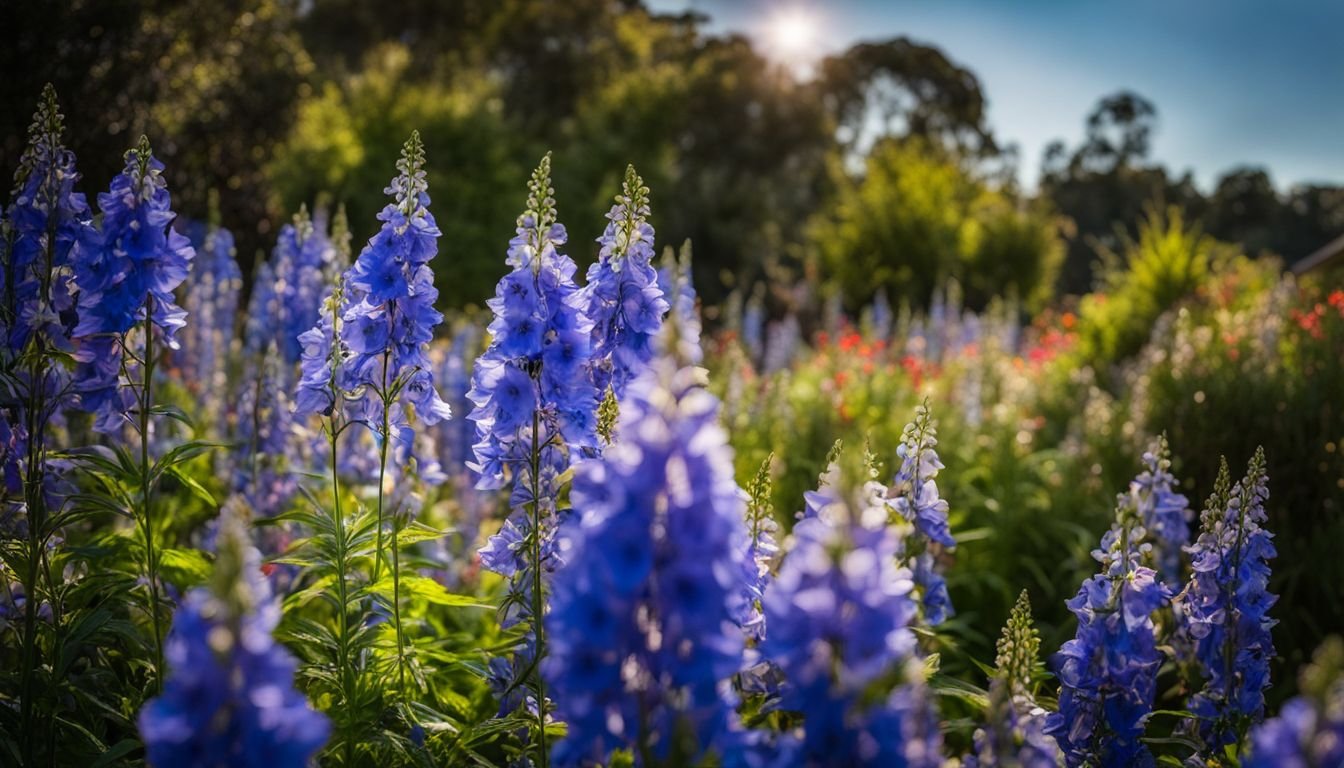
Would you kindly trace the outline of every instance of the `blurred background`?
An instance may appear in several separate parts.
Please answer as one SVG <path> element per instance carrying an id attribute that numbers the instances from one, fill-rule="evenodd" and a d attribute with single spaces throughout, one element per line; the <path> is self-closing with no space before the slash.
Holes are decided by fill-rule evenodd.
<path id="1" fill-rule="evenodd" d="M 1165 432 L 1183 488 L 1197 512 L 1225 454 L 1237 477 L 1258 444 L 1270 455 L 1270 527 L 1277 533 L 1278 699 L 1292 690 L 1292 673 L 1325 634 L 1344 632 L 1344 311 L 1344 46 L 1344 4 L 1321 2 L 1056 3 L 707 0 L 398 0 L 32 0 L 0 3 L 0 28 L 18 31 L 0 52 L 0 173 L 13 174 L 42 84 L 55 83 L 87 194 L 104 189 L 141 132 L 164 160 L 177 212 L 202 222 L 214 195 L 248 277 L 299 207 L 346 205 L 357 244 L 373 234 L 400 146 L 414 127 L 426 140 L 432 208 L 444 233 L 436 266 L 444 310 L 467 310 L 493 294 L 531 167 L 552 149 L 559 210 L 580 268 L 589 264 L 626 164 L 634 163 L 650 188 L 660 244 L 694 243 L 694 274 L 708 328 L 706 357 L 734 439 L 742 483 L 771 460 L 777 516 L 787 526 L 837 437 L 857 464 L 866 442 L 889 457 L 915 404 L 928 397 L 941 422 L 944 488 L 960 543 L 948 574 L 958 615 L 947 627 L 949 669 L 993 657 L 992 639 L 1021 587 L 1029 587 L 1050 649 L 1073 633 L 1063 602 L 1096 567 L 1089 555 L 1152 440 Z M 455 342 L 450 352 L 468 365 L 476 350 Z"/>
<path id="2" fill-rule="evenodd" d="M 1178 206 L 1214 238 L 1295 263 L 1344 233 L 1343 52 L 1331 37 L 1344 23 L 1344 9 L 1330 3 L 1133 3 L 1122 10 L 1089 4 L 957 2 L 620 0 L 407 0 L 394 6 L 365 0 L 35 0 L 3 4 L 4 28 L 22 31 L 0 54 L 0 173 L 12 174 L 43 82 L 56 84 L 88 192 L 103 189 L 140 133 L 148 134 L 163 159 L 179 211 L 203 220 L 209 190 L 219 191 L 223 222 L 236 233 L 244 273 L 299 204 L 322 197 L 347 204 L 357 241 L 372 233 L 396 153 L 412 127 L 427 141 L 434 205 L 446 235 L 442 256 L 456 274 L 443 290 L 446 305 L 478 302 L 491 291 L 528 171 L 545 149 L 555 150 L 560 210 L 575 242 L 592 242 L 627 161 L 635 164 L 654 191 L 654 222 L 663 243 L 695 242 L 698 286 L 710 304 L 767 276 L 786 283 L 814 264 L 854 308 L 871 299 L 877 287 L 922 307 L 940 279 L 957 278 L 974 307 L 1008 288 L 1036 302 L 1091 289 L 1097 252 L 1134 233 L 1146 206 Z"/>

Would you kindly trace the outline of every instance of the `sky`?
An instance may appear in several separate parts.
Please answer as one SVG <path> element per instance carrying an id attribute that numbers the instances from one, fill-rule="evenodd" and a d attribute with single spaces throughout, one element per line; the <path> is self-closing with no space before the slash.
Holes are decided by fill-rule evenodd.
<path id="1" fill-rule="evenodd" d="M 1296 183 L 1319 182 L 1344 185 L 1344 2 L 1337 0 L 1127 0 L 1120 2 L 1078 0 L 646 0 L 655 11 L 695 11 L 711 17 L 707 31 L 747 33 L 765 53 L 806 74 L 807 60 L 842 51 L 856 42 L 904 36 L 940 47 L 949 58 L 976 73 L 987 99 L 989 123 L 1001 143 L 1015 142 L 1020 148 L 1020 181 L 1034 187 L 1044 147 L 1057 138 L 1074 147 L 1083 139 L 1085 117 L 1101 97 L 1128 88 L 1151 100 L 1159 111 L 1151 155 L 1178 175 L 1189 169 L 1202 189 L 1210 190 L 1222 172 L 1241 165 L 1264 166 L 1280 189 Z"/>

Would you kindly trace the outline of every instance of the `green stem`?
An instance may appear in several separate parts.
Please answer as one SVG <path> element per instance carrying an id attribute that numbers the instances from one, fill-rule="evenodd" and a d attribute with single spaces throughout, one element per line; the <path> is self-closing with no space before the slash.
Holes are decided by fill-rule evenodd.
<path id="1" fill-rule="evenodd" d="M 45 555 L 48 522 L 44 491 L 45 473 L 46 379 L 48 369 L 48 351 L 39 330 L 34 329 L 29 350 L 25 351 L 28 357 L 27 398 L 25 418 L 28 441 L 24 483 L 24 499 L 28 528 L 25 592 L 25 605 L 20 696 L 23 752 L 26 764 L 33 765 L 38 732 L 34 695 L 39 651 L 37 643 L 38 612 L 44 593 L 40 582 L 45 577 L 47 594 L 51 599 L 53 629 L 59 627 L 59 613 L 51 576 Z M 46 246 L 43 251 L 44 260 L 40 273 L 39 302 L 48 300 L 57 239 L 58 217 L 48 214 Z M 7 259 L 6 308 L 13 309 L 15 300 L 12 291 L 16 279 L 12 259 Z M 47 197 L 51 200 L 54 181 L 49 175 L 47 179 Z M 18 312 L 11 312 L 11 322 L 17 319 Z"/>
<path id="2" fill-rule="evenodd" d="M 346 537 L 339 482 L 338 463 L 338 434 L 334 408 L 330 423 L 331 468 L 333 489 L 334 526 L 336 541 L 337 594 L 338 598 L 337 623 L 337 664 L 341 681 L 342 704 L 348 717 L 352 708 L 354 681 L 353 669 L 350 660 L 350 655 L 347 576 L 348 572 L 348 543 Z M 351 765 L 353 756 L 353 742 L 346 738 L 344 765 Z"/>
<path id="3" fill-rule="evenodd" d="M 399 527 L 395 510 L 392 515 L 391 548 L 391 572 L 393 583 L 392 605 L 393 613 L 393 621 L 397 644 L 397 653 L 396 662 L 399 686 L 399 692 L 405 692 L 405 670 L 404 666 L 405 652 L 404 634 L 400 618 L 400 594 Z M 385 389 L 381 394 L 382 398 L 382 409 L 379 484 L 378 499 L 379 533 L 381 539 L 384 516 L 384 486 L 386 470 L 388 446 L 391 439 L 390 430 L 390 411 L 391 403 Z M 384 352 L 384 373 L 386 375 L 388 355 Z M 383 554 L 380 543 L 380 559 Z"/>
<path id="4" fill-rule="evenodd" d="M 534 408 L 533 415 L 532 442 L 530 460 L 532 509 L 533 515 L 531 536 L 532 574 L 532 625 L 535 647 L 533 665 L 534 684 L 537 697 L 538 749 L 538 763 L 542 768 L 546 768 L 549 756 L 546 741 L 546 702 L 544 682 L 540 669 L 545 650 L 543 617 L 544 605 L 542 570 L 542 509 L 539 497 L 540 449 L 539 439 L 540 425 L 540 413 Z"/>
<path id="5" fill-rule="evenodd" d="M 150 411 L 152 400 L 153 350 L 152 341 L 152 298 L 146 301 L 145 307 L 143 373 L 139 419 L 141 451 L 140 459 L 142 504 L 141 526 L 146 549 L 147 567 L 155 647 L 155 677 L 153 693 L 161 691 L 164 666 L 163 631 L 158 580 L 159 554 L 155 548 L 152 506 L 151 472 L 149 443 Z"/>

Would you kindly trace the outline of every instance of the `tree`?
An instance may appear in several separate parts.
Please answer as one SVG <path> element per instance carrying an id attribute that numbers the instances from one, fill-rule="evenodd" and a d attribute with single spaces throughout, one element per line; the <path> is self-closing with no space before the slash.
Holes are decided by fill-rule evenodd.
<path id="1" fill-rule="evenodd" d="M 1049 297 L 1062 252 L 1052 217 L 1038 207 L 1026 206 L 976 176 L 961 159 L 924 141 L 887 139 L 878 144 L 868 156 L 862 177 L 842 179 L 834 199 L 813 218 L 808 237 L 809 248 L 819 256 L 827 277 L 842 294 L 847 306 L 854 310 L 869 302 L 879 288 L 917 307 L 925 305 L 937 286 L 952 277 L 962 284 L 970 307 L 982 307 L 993 297 L 1012 293 L 1038 306 Z"/>
<path id="2" fill-rule="evenodd" d="M 878 43 L 861 43 L 821 62 L 815 88 L 821 95 L 822 102 L 841 131 L 841 141 L 848 149 L 864 152 L 873 140 L 871 125 L 881 124 L 877 136 L 916 136 L 973 155 L 993 155 L 998 149 L 985 118 L 985 100 L 978 80 L 972 72 L 949 59 L 940 49 L 901 37 Z"/>
<path id="3" fill-rule="evenodd" d="M 218 189 L 224 222 L 234 229 L 245 261 L 270 229 L 263 166 L 291 122 L 294 105 L 314 70 L 294 28 L 294 5 L 283 0 L 169 1 L 36 2 L 0 3 L 0 28 L 22 31 L 0 50 L 0 104 L 0 150 L 7 163 L 17 161 L 31 111 L 45 81 L 54 83 L 67 117 L 68 145 L 78 153 L 86 191 L 104 188 L 123 165 L 122 156 L 141 133 L 147 134 L 167 168 L 167 179 L 184 216 L 205 218 L 210 189 Z"/>
<path id="4" fill-rule="evenodd" d="M 504 253 L 518 211 L 523 206 L 522 182 L 526 177 L 526 164 L 536 150 L 515 139 L 487 78 L 462 78 L 473 87 L 417 82 L 407 74 L 410 58 L 404 46 L 388 45 L 372 50 L 362 74 L 328 85 L 299 105 L 296 125 L 267 170 L 275 195 L 272 208 L 290 211 L 324 193 L 346 205 L 356 248 L 377 229 L 376 215 L 388 201 L 383 189 L 407 134 L 417 128 L 424 140 L 432 211 L 443 234 L 435 270 L 452 278 L 438 281 L 444 306 L 458 306 L 487 298 L 503 266 Z"/>

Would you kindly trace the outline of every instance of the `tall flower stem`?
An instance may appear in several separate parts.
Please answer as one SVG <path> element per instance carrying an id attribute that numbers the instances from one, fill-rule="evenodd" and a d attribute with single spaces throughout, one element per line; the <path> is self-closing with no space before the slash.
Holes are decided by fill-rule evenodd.
<path id="1" fill-rule="evenodd" d="M 24 482 L 24 500 L 27 516 L 27 533 L 26 572 L 24 581 L 25 595 L 22 678 L 20 691 L 25 759 L 27 764 L 33 764 L 33 750 L 36 739 L 35 682 L 38 663 L 37 654 L 38 609 L 42 601 L 42 591 L 39 584 L 44 570 L 46 515 L 44 489 L 43 434 L 44 424 L 40 413 L 45 407 L 44 387 L 39 383 L 45 372 L 40 342 L 35 340 L 40 349 L 32 357 L 29 364 L 27 413 L 25 417 L 28 440 Z"/>
<path id="2" fill-rule="evenodd" d="M 391 408 L 397 384 L 388 382 L 391 352 L 384 351 L 382 355 L 382 385 L 377 390 L 381 405 L 378 488 L 377 493 L 377 535 L 374 582 L 378 582 L 383 560 L 387 557 L 384 541 L 384 528 L 387 522 L 385 508 L 385 490 L 388 449 L 391 438 Z M 391 516 L 390 555 L 390 567 L 393 585 L 392 604 L 393 622 L 397 645 L 396 666 L 399 692 L 405 692 L 405 639 L 400 617 L 400 570 L 398 517 L 394 509 Z M 392 323 L 393 306 L 388 305 L 388 323 Z"/>
<path id="3" fill-rule="evenodd" d="M 139 400 L 139 413 L 141 488 L 142 505 L 140 522 L 146 550 L 146 564 L 150 595 L 150 604 L 155 646 L 155 676 L 153 693 L 161 692 L 164 667 L 164 641 L 158 580 L 159 560 L 160 554 L 155 546 L 155 538 L 152 499 L 150 453 L 150 411 L 152 403 L 152 379 L 154 370 L 152 308 L 152 298 L 148 298 L 145 305 L 144 347 L 141 365 L 143 375 Z"/>
<path id="4" fill-rule="evenodd" d="M 337 663 L 341 684 L 342 706 L 349 708 L 354 696 L 354 678 L 350 655 L 350 636 L 348 610 L 348 541 L 346 535 L 339 480 L 338 447 L 339 437 L 344 428 L 337 428 L 337 412 L 334 408 L 329 424 L 330 464 L 333 494 L 333 523 L 335 534 L 335 556 L 337 573 L 336 586 L 338 600 L 337 619 Z M 344 765 L 351 765 L 353 756 L 353 742 L 346 738 L 344 742 L 345 752 Z"/>
<path id="5" fill-rule="evenodd" d="M 45 593 L 50 597 L 53 627 L 60 628 L 59 602 L 55 598 L 46 545 L 49 536 L 45 489 L 45 444 L 48 403 L 46 386 L 49 369 L 49 351 L 42 333 L 35 332 L 32 336 L 30 348 L 24 351 L 27 358 L 27 387 L 24 420 L 27 433 L 27 456 L 23 484 L 28 536 L 26 558 L 25 604 L 20 697 L 24 757 L 27 764 L 34 764 L 34 747 L 37 737 L 34 683 L 36 679 L 38 612 L 44 593 L 41 582 L 45 579 Z M 48 302 L 50 297 L 51 275 L 55 260 L 59 216 L 49 215 L 46 222 L 46 244 L 43 250 L 43 263 L 39 271 L 39 301 Z M 6 290 L 11 292 L 15 279 L 11 269 L 6 282 Z M 49 187 L 57 185 L 49 166 L 47 180 Z M 6 297 L 6 306 L 14 306 L 12 293 Z"/>
<path id="6" fill-rule="evenodd" d="M 543 614 L 545 604 L 543 592 L 542 565 L 543 550 L 542 523 L 542 512 L 539 481 L 541 444 L 539 443 L 540 413 L 534 408 L 531 438 L 530 466 L 531 499 L 533 516 L 531 533 L 532 597 L 531 602 L 532 626 L 535 646 L 532 667 L 537 700 L 538 746 L 538 764 L 543 768 L 548 765 L 549 753 L 547 748 L 545 727 L 546 723 L 545 686 L 541 671 L 541 664 L 545 651 L 545 642 Z"/>

